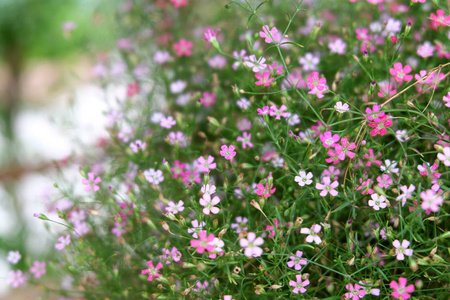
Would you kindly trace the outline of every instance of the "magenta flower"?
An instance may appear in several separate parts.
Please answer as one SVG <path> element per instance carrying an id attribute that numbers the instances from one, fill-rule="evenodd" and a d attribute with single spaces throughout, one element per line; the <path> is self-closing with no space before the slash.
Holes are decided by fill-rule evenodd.
<path id="1" fill-rule="evenodd" d="M 156 267 L 153 266 L 153 264 L 152 260 L 148 261 L 147 260 L 148 269 L 145 269 L 141 271 L 141 274 L 149 274 L 147 281 L 151 281 L 155 278 L 163 276 L 162 275 L 158 273 L 158 270 L 162 269 L 163 267 L 162 263 L 158 263 Z"/>
<path id="2" fill-rule="evenodd" d="M 394 290 L 391 294 L 394 298 L 398 298 L 400 297 L 403 299 L 409 299 L 410 297 L 409 293 L 413 293 L 415 289 L 413 284 L 406 286 L 407 282 L 407 279 L 403 277 L 400 277 L 398 283 L 394 281 L 390 281 L 390 287 Z"/>
<path id="3" fill-rule="evenodd" d="M 324 160 L 328 163 L 338 164 L 340 160 L 339 158 L 340 152 L 339 152 L 336 150 L 330 149 L 329 151 L 328 149 L 327 155 L 331 156 L 330 157 Z"/>
<path id="4" fill-rule="evenodd" d="M 319 78 L 319 73 L 317 72 L 313 72 L 308 76 L 307 80 L 307 84 L 308 88 L 312 90 L 310 93 L 312 93 L 313 90 L 323 91 L 326 87 L 326 78 L 322 77 L 323 78 Z"/>
<path id="5" fill-rule="evenodd" d="M 209 155 L 207 160 L 203 157 L 202 156 L 197 159 L 197 167 L 199 172 L 207 173 L 211 170 L 215 169 L 216 167 L 216 163 L 214 163 L 214 157 L 210 155 Z"/>
<path id="6" fill-rule="evenodd" d="M 94 173 L 90 172 L 89 174 L 88 172 L 88 179 L 82 179 L 82 184 L 85 185 L 86 185 L 85 190 L 87 192 L 91 190 L 92 187 L 92 190 L 97 191 L 99 190 L 99 186 L 97 184 L 101 182 L 101 178 L 99 177 L 95 178 L 95 177 Z"/>
<path id="7" fill-rule="evenodd" d="M 349 150 L 352 150 L 356 148 L 356 144 L 353 142 L 349 144 L 347 138 L 342 138 L 341 140 L 341 144 L 335 144 L 334 146 L 337 153 L 339 153 L 338 157 L 339 157 L 340 160 L 344 160 L 346 155 L 350 158 L 352 159 L 354 158 L 356 154 Z"/>
<path id="8" fill-rule="evenodd" d="M 173 46 L 175 51 L 178 56 L 190 56 L 192 55 L 192 51 L 191 51 L 193 43 L 187 40 L 183 39 L 182 39 L 178 41 L 180 42 L 174 44 L 174 46 Z M 181 1 L 179 0 L 174 0 L 177 1 Z"/>
<path id="9" fill-rule="evenodd" d="M 338 194 L 338 192 L 334 189 L 337 188 L 339 185 L 340 184 L 336 181 L 335 180 L 332 184 L 330 177 L 324 177 L 323 180 L 323 184 L 319 183 L 316 183 L 316 189 L 321 190 L 320 196 L 324 197 L 329 193 L 333 196 L 339 195 Z"/>
<path id="10" fill-rule="evenodd" d="M 402 63 L 398 62 L 396 63 L 394 63 L 394 68 L 390 68 L 390 74 L 393 76 L 395 76 L 395 80 L 398 82 L 407 81 L 411 81 L 412 79 L 412 75 L 406 75 L 409 74 L 411 72 L 411 68 L 409 65 L 405 65 L 405 67 L 403 67 Z"/>
<path id="11" fill-rule="evenodd" d="M 377 136 L 375 135 L 379 134 L 382 136 L 387 133 L 387 132 L 386 128 L 391 127 L 393 124 L 391 118 L 387 117 L 389 116 L 385 116 L 379 119 L 381 120 L 378 122 L 371 122 L 367 125 L 370 127 L 375 128 L 369 133 L 373 136 Z"/>
<path id="12" fill-rule="evenodd" d="M 265 197 L 270 197 L 276 190 L 276 188 L 272 188 L 273 186 L 273 184 L 270 185 L 270 189 L 268 183 L 266 183 L 265 187 L 264 185 L 260 183 L 257 185 L 257 189 L 256 191 L 257 195 Z"/>
<path id="13" fill-rule="evenodd" d="M 186 164 L 184 163 L 180 163 L 180 161 L 176 160 L 178 161 L 174 161 L 174 167 L 171 168 L 171 172 L 173 173 L 174 178 L 178 178 L 178 176 L 181 176 L 185 168 Z"/>
<path id="14" fill-rule="evenodd" d="M 395 248 L 395 255 L 397 256 L 397 260 L 404 260 L 405 256 L 405 255 L 410 256 L 414 255 L 413 254 L 413 250 L 411 249 L 406 249 L 409 247 L 410 243 L 409 241 L 405 240 L 403 240 L 401 244 L 400 244 L 399 240 L 395 240 L 394 242 L 393 240 L 393 245 Z"/>
<path id="15" fill-rule="evenodd" d="M 308 234 L 308 236 L 306 237 L 306 241 L 307 243 L 311 243 L 314 241 L 316 244 L 320 244 L 322 241 L 318 234 L 321 230 L 321 226 L 317 224 L 313 224 L 311 228 L 301 228 L 301 231 L 299 231 L 303 234 Z"/>
<path id="16" fill-rule="evenodd" d="M 225 159 L 230 160 L 236 155 L 235 148 L 233 145 L 228 146 L 226 145 L 222 145 L 221 148 L 220 155 L 224 157 Z"/>
<path id="17" fill-rule="evenodd" d="M 364 289 L 359 285 L 358 284 L 354 284 L 354 287 L 352 284 L 348 284 L 345 286 L 349 292 L 345 293 L 346 300 L 347 299 L 357 300 L 364 297 L 366 293 Z"/>
<path id="18" fill-rule="evenodd" d="M 178 8 L 182 6 L 186 6 L 187 4 L 187 0 L 170 0 L 174 5 L 175 8 Z"/>
<path id="19" fill-rule="evenodd" d="M 450 107 L 450 92 L 448 92 L 448 94 L 444 96 L 443 97 L 443 101 L 445 102 L 445 106 L 448 107 Z M 450 162 L 449 165 L 447 163 L 446 166 L 449 166 L 450 165 Z M 447 156 L 449 156 L 450 154 L 448 155 L 446 153 L 446 157 Z M 439 159 L 439 155 L 438 153 L 438 157 Z M 445 155 L 445 152 L 444 153 Z"/>
<path id="20" fill-rule="evenodd" d="M 39 278 L 46 273 L 46 263 L 44 262 L 35 261 L 34 260 L 33 265 L 30 269 L 30 272 L 35 276 L 33 277 L 37 279 Z"/>
<path id="21" fill-rule="evenodd" d="M 274 78 L 270 78 L 270 72 L 263 72 L 263 73 L 262 77 L 261 74 L 257 73 L 255 75 L 256 79 L 258 79 L 259 80 L 254 83 L 259 86 L 262 85 L 266 86 L 270 86 L 271 82 L 275 79 Z"/>
<path id="22" fill-rule="evenodd" d="M 292 254 L 292 256 L 290 256 L 290 261 L 288 261 L 287 266 L 290 268 L 294 267 L 296 271 L 301 270 L 302 266 L 307 264 L 307 260 L 306 259 L 302 259 L 303 252 L 298 250 L 297 249 L 296 255 Z"/>
<path id="23" fill-rule="evenodd" d="M 207 252 L 212 251 L 215 247 L 216 246 L 212 243 L 215 237 L 214 234 L 209 234 L 211 235 L 207 236 L 207 231 L 203 230 L 199 232 L 199 239 L 197 240 L 191 240 L 190 243 L 192 247 L 195 247 L 197 252 L 201 254 L 207 251 Z"/>
<path id="24" fill-rule="evenodd" d="M 216 101 L 216 97 L 215 93 L 204 92 L 202 97 L 199 100 L 200 103 L 206 107 L 213 105 Z"/>
<path id="25" fill-rule="evenodd" d="M 340 139 L 339 135 L 338 134 L 334 134 L 334 135 L 329 131 L 327 131 L 320 135 L 320 139 L 322 142 L 324 147 L 329 148 L 336 145 L 336 144 Z"/>
<path id="26" fill-rule="evenodd" d="M 211 200 L 211 195 L 205 193 L 201 199 L 199 200 L 200 204 L 200 205 L 204 206 L 203 211 L 203 212 L 205 215 L 209 215 L 210 213 L 217 214 L 218 214 L 220 210 L 218 207 L 214 207 L 220 202 L 220 198 L 218 196 L 214 196 Z"/>
<path id="27" fill-rule="evenodd" d="M 310 283 L 309 279 L 307 279 L 304 281 L 302 281 L 302 276 L 301 274 L 297 274 L 296 277 L 296 282 L 292 280 L 289 283 L 290 286 L 294 287 L 293 291 L 292 292 L 296 294 L 298 294 L 298 292 L 303 293 L 307 292 L 305 286 L 308 286 Z"/>
<path id="28" fill-rule="evenodd" d="M 256 233 L 250 232 L 247 234 L 247 238 L 244 238 L 240 239 L 240 246 L 246 249 L 245 250 L 244 252 L 247 257 L 260 257 L 263 252 L 263 250 L 258 246 L 261 246 L 264 242 L 263 238 L 261 237 L 256 237 Z"/>

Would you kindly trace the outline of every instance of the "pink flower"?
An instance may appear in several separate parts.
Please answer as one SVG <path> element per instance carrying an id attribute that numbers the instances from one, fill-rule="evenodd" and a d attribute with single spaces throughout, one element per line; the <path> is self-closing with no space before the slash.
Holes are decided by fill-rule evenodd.
<path id="1" fill-rule="evenodd" d="M 270 78 L 270 72 L 264 72 L 262 76 L 258 73 L 255 74 L 255 77 L 259 80 L 254 83 L 259 86 L 262 85 L 266 86 L 270 86 L 271 82 L 275 79 L 274 78 Z"/>
<path id="2" fill-rule="evenodd" d="M 397 260 L 404 260 L 405 256 L 405 255 L 410 256 L 414 255 L 413 254 L 413 250 L 411 249 L 407 249 L 410 244 L 410 242 L 406 240 L 403 240 L 401 244 L 400 244 L 399 240 L 395 240 L 394 242 L 393 240 L 393 245 L 395 248 L 395 255 L 397 256 Z"/>
<path id="3" fill-rule="evenodd" d="M 238 136 L 237 139 L 238 142 L 242 142 L 242 145 L 243 149 L 246 149 L 246 147 L 252 148 L 253 147 L 253 143 L 251 143 L 251 133 L 243 132 L 243 136 Z"/>
<path id="4" fill-rule="evenodd" d="M 7 283 L 13 287 L 14 288 L 16 288 L 20 286 L 25 285 L 26 281 L 26 277 L 25 276 L 21 270 L 16 270 L 18 271 L 10 271 L 9 274 L 7 281 Z"/>
<path id="5" fill-rule="evenodd" d="M 307 85 L 309 89 L 313 90 L 315 89 L 319 91 L 323 91 L 325 89 L 326 85 L 326 79 L 327 78 L 323 77 L 319 79 L 319 73 L 317 72 L 313 72 L 308 76 L 307 81 Z"/>
<path id="6" fill-rule="evenodd" d="M 336 144 L 340 139 L 339 135 L 337 134 L 331 135 L 333 134 L 329 131 L 326 132 L 320 135 L 320 139 L 322 142 L 324 147 L 329 148 L 336 145 Z"/>
<path id="7" fill-rule="evenodd" d="M 366 28 L 356 28 L 355 31 L 355 33 L 358 35 L 356 36 L 358 40 L 369 40 L 368 29 Z"/>
<path id="8" fill-rule="evenodd" d="M 389 187 L 393 182 L 392 178 L 387 174 L 383 174 L 382 176 L 378 176 L 377 178 L 378 184 L 381 188 L 389 188 Z"/>
<path id="9" fill-rule="evenodd" d="M 172 116 L 168 116 L 167 118 L 163 117 L 160 122 L 160 126 L 166 128 L 170 129 L 170 128 L 176 124 L 176 122 L 173 118 Z"/>
<path id="10" fill-rule="evenodd" d="M 433 56 L 434 51 L 435 49 L 432 44 L 428 41 L 425 41 L 425 43 L 420 45 L 419 46 L 417 50 L 417 54 L 422 57 L 425 58 Z"/>
<path id="11" fill-rule="evenodd" d="M 147 260 L 148 269 L 145 269 L 141 271 L 141 274 L 149 274 L 147 281 L 151 281 L 155 278 L 163 276 L 162 275 L 158 273 L 157 274 L 158 270 L 162 269 L 163 267 L 162 263 L 158 263 L 156 267 L 153 266 L 153 264 L 152 260 L 148 261 Z"/>
<path id="12" fill-rule="evenodd" d="M 447 92 L 449 93 L 445 96 L 443 96 L 443 101 L 446 102 L 445 105 L 446 107 L 450 107 L 450 92 Z"/>
<path id="13" fill-rule="evenodd" d="M 217 214 L 218 214 L 220 210 L 218 207 L 214 207 L 220 202 L 220 198 L 218 196 L 214 196 L 211 200 L 211 195 L 205 193 L 201 199 L 199 201 L 200 205 L 204 206 L 203 212 L 205 215 L 209 215 L 210 213 Z"/>
<path id="14" fill-rule="evenodd" d="M 62 236 L 58 238 L 58 240 L 60 243 L 55 244 L 55 248 L 58 250 L 62 250 L 63 249 L 72 242 L 71 241 L 70 235 L 65 235 L 67 236 Z"/>
<path id="15" fill-rule="evenodd" d="M 445 11 L 441 9 L 437 10 L 436 14 L 432 13 L 430 14 L 430 18 L 433 24 L 437 26 L 441 25 L 444 26 L 450 26 L 450 14 L 449 16 L 445 16 Z"/>
<path id="16" fill-rule="evenodd" d="M 371 122 L 378 122 L 382 119 L 381 118 L 385 116 L 385 114 L 384 112 L 380 112 L 380 106 L 378 105 L 374 105 L 372 109 L 368 107 L 367 107 L 365 111 L 367 115 L 367 119 Z"/>
<path id="17" fill-rule="evenodd" d="M 7 261 L 14 265 L 18 263 L 18 262 L 21 258 L 21 255 L 19 251 L 9 251 L 7 258 Z"/>
<path id="18" fill-rule="evenodd" d="M 44 262 L 34 261 L 33 265 L 30 269 L 30 272 L 35 276 L 33 277 L 37 279 L 39 278 L 46 273 L 46 263 Z"/>
<path id="19" fill-rule="evenodd" d="M 338 164 L 340 160 L 339 161 L 339 157 L 340 153 L 337 151 L 330 149 L 329 151 L 328 149 L 327 155 L 331 156 L 330 157 L 324 160 L 328 163 L 334 162 L 332 163 L 334 164 Z"/>
<path id="20" fill-rule="evenodd" d="M 290 268 L 294 267 L 296 271 L 301 270 L 302 266 L 302 265 L 306 265 L 307 263 L 306 259 L 302 259 L 303 252 L 298 250 L 297 250 L 296 254 L 291 256 L 290 257 L 290 261 L 288 261 L 287 266 Z"/>
<path id="21" fill-rule="evenodd" d="M 226 145 L 222 145 L 221 148 L 220 155 L 224 157 L 225 159 L 230 160 L 236 155 L 235 148 L 233 145 L 228 146 Z"/>
<path id="22" fill-rule="evenodd" d="M 99 190 L 99 186 L 97 184 L 101 182 L 101 178 L 99 177 L 95 178 L 95 177 L 94 173 L 90 172 L 89 174 L 88 172 L 88 179 L 82 179 L 82 184 L 86 185 L 85 190 L 87 192 L 91 190 L 91 187 L 94 191 L 98 191 Z"/>
<path id="23" fill-rule="evenodd" d="M 176 160 L 178 161 L 174 161 L 174 167 L 171 168 L 171 172 L 173 173 L 174 178 L 178 178 L 178 176 L 182 174 L 185 168 L 186 164 L 184 163 L 180 163 L 180 161 Z"/>
<path id="24" fill-rule="evenodd" d="M 306 237 L 306 241 L 307 243 L 311 243 L 314 241 L 316 244 L 320 244 L 322 241 L 318 234 L 321 230 L 321 226 L 317 224 L 313 224 L 311 228 L 301 228 L 301 231 L 299 231 L 303 234 L 308 234 L 308 236 Z"/>
<path id="25" fill-rule="evenodd" d="M 210 155 L 209 155 L 207 160 L 202 156 L 197 159 L 197 167 L 199 172 L 207 173 L 211 170 L 215 169 L 216 167 L 216 163 L 214 163 L 214 157 Z"/>
<path id="26" fill-rule="evenodd" d="M 365 290 L 359 285 L 354 283 L 354 287 L 352 284 L 348 284 L 345 286 L 349 292 L 345 293 L 346 300 L 347 299 L 357 300 L 364 297 L 366 293 L 365 294 Z"/>
<path id="27" fill-rule="evenodd" d="M 135 153 L 138 153 L 140 149 L 145 149 L 146 147 L 146 143 L 141 141 L 142 140 L 137 140 L 133 142 L 130 145 L 131 150 Z"/>
<path id="28" fill-rule="evenodd" d="M 400 277 L 398 283 L 394 281 L 390 281 L 390 287 L 394 290 L 391 294 L 394 298 L 398 298 L 400 297 L 403 299 L 409 299 L 410 297 L 409 293 L 413 293 L 415 289 L 413 284 L 406 286 L 407 282 L 407 279 L 403 277 Z"/>
<path id="29" fill-rule="evenodd" d="M 124 228 L 124 227 L 126 224 L 126 222 L 118 223 L 120 222 L 114 222 L 114 226 L 111 231 L 115 236 L 119 238 L 120 237 L 127 232 Z"/>
<path id="30" fill-rule="evenodd" d="M 442 205 L 444 201 L 443 202 L 442 194 L 437 194 L 434 190 L 430 189 L 420 193 L 420 196 L 423 202 L 422 201 L 421 207 L 429 213 L 430 211 L 433 212 L 438 212 L 440 208 L 440 205 Z"/>
<path id="31" fill-rule="evenodd" d="M 210 42 L 216 39 L 217 35 L 220 31 L 220 29 L 216 31 L 215 31 L 211 28 L 207 28 L 204 32 L 203 34 L 204 38 L 205 41 Z"/>
<path id="32" fill-rule="evenodd" d="M 295 287 L 294 288 L 292 292 L 296 294 L 298 294 L 298 292 L 303 293 L 307 292 L 305 286 L 308 286 L 310 283 L 309 279 L 307 279 L 304 281 L 302 281 L 302 276 L 301 274 L 297 274 L 296 277 L 296 282 L 292 280 L 290 282 L 289 280 L 289 285 L 293 287 Z"/>
<path id="33" fill-rule="evenodd" d="M 262 109 L 260 108 L 257 109 L 258 115 L 266 115 L 270 113 L 271 112 L 271 108 L 270 110 L 269 106 L 264 106 Z"/>
<path id="34" fill-rule="evenodd" d="M 192 55 L 192 51 L 191 51 L 193 43 L 189 41 L 184 39 L 180 39 L 179 42 L 174 44 L 174 50 L 175 50 L 177 55 L 180 56 L 190 56 Z M 181 1 L 179 0 L 174 0 L 177 1 Z"/>
<path id="35" fill-rule="evenodd" d="M 201 254 L 207 251 L 207 252 L 212 251 L 215 247 L 213 243 L 212 243 L 215 237 L 214 234 L 209 234 L 211 235 L 207 236 L 207 231 L 203 230 L 199 232 L 199 239 L 197 240 L 191 240 L 190 243 L 192 247 L 195 247 L 197 252 Z"/>
<path id="36" fill-rule="evenodd" d="M 257 195 L 265 197 L 270 197 L 276 190 L 276 188 L 273 188 L 272 190 L 273 184 L 270 185 L 270 189 L 269 186 L 269 185 L 267 182 L 265 186 L 263 184 L 259 183 L 257 186 L 257 190 L 256 191 Z"/>
<path id="37" fill-rule="evenodd" d="M 279 109 L 274 105 L 273 104 L 270 108 L 270 112 L 269 113 L 271 117 L 275 116 L 275 119 L 280 120 L 281 118 L 282 117 L 287 118 L 289 115 L 289 113 L 284 111 L 288 110 L 286 109 L 288 108 L 284 105 L 282 105 Z"/>
<path id="38" fill-rule="evenodd" d="M 241 247 L 245 248 L 244 254 L 248 257 L 260 257 L 263 252 L 263 250 L 258 246 L 261 246 L 264 242 L 263 238 L 261 237 L 256 237 L 256 234 L 252 232 L 249 232 L 246 238 L 244 238 L 240 239 L 240 243 L 239 241 Z"/>
<path id="39" fill-rule="evenodd" d="M 412 75 L 406 75 L 411 72 L 411 68 L 409 65 L 405 65 L 405 66 L 403 69 L 402 63 L 398 62 L 396 63 L 394 63 L 394 68 L 390 68 L 390 73 L 393 77 L 394 75 L 397 82 L 407 81 L 411 81 L 412 79 Z"/>
<path id="40" fill-rule="evenodd" d="M 216 100 L 216 96 L 215 93 L 204 92 L 202 97 L 200 98 L 199 102 L 205 106 L 207 107 L 212 105 L 214 104 Z"/>
<path id="41" fill-rule="evenodd" d="M 321 190 L 320 196 L 324 197 L 329 193 L 333 196 L 339 195 L 338 194 L 338 192 L 334 189 L 337 188 L 339 185 L 340 184 L 336 181 L 335 180 L 332 184 L 330 177 L 324 177 L 323 180 L 323 184 L 319 183 L 316 183 L 316 189 Z"/>
<path id="42" fill-rule="evenodd" d="M 352 159 L 354 158 L 356 154 L 349 150 L 352 150 L 356 148 L 356 144 L 353 142 L 349 144 L 347 138 L 343 138 L 342 140 L 341 138 L 341 145 L 337 144 L 334 145 L 336 152 L 340 154 L 338 156 L 340 160 L 344 160 L 346 155 L 350 158 Z"/>
<path id="43" fill-rule="evenodd" d="M 280 43 L 282 39 L 281 33 L 279 33 L 277 28 L 275 27 L 274 27 L 271 29 L 270 30 L 268 25 L 265 25 L 262 27 L 263 31 L 260 31 L 259 34 L 261 38 L 265 38 L 265 42 L 267 43 L 271 43 L 275 41 L 276 43 Z"/>
<path id="44" fill-rule="evenodd" d="M 368 160 L 366 164 L 366 166 L 371 166 L 372 163 L 374 163 L 378 165 L 379 166 L 381 166 L 382 162 L 383 161 L 377 160 L 377 158 L 382 155 L 379 153 L 376 154 L 378 155 L 374 155 L 373 149 L 368 149 L 368 154 L 365 154 L 362 156 Z"/>

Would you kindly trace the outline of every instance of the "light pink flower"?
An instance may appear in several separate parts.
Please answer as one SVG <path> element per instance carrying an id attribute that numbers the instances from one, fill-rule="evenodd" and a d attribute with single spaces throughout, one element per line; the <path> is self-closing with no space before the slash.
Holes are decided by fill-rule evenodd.
<path id="1" fill-rule="evenodd" d="M 359 285 L 357 284 L 351 285 L 353 284 L 348 284 L 345 286 L 349 292 L 345 293 L 346 300 L 347 299 L 357 300 L 364 297 L 366 293 L 365 294 L 365 290 Z"/>
<path id="2" fill-rule="evenodd" d="M 324 177 L 323 180 L 323 184 L 319 183 L 316 183 L 316 189 L 321 190 L 320 196 L 324 197 L 329 193 L 333 196 L 339 195 L 338 194 L 338 192 L 334 189 L 337 188 L 339 185 L 340 184 L 336 181 L 335 180 L 332 184 L 330 177 Z"/>
<path id="3" fill-rule="evenodd" d="M 55 248 L 58 250 L 62 250 L 63 249 L 71 243 L 71 240 L 70 235 L 65 235 L 67 236 L 62 236 L 58 238 L 59 243 L 55 244 Z"/>
<path id="4" fill-rule="evenodd" d="M 292 254 L 292 256 L 290 256 L 290 261 L 288 261 L 287 266 L 290 268 L 294 267 L 296 271 L 301 270 L 302 266 L 307 264 L 307 260 L 306 259 L 302 259 L 303 252 L 298 250 L 297 249 L 296 255 Z"/>
<path id="5" fill-rule="evenodd" d="M 169 201 L 168 204 L 168 205 L 165 209 L 166 211 L 171 213 L 176 214 L 179 212 L 182 212 L 184 209 L 184 202 L 181 200 L 180 199 L 176 205 L 173 201 Z"/>
<path id="6" fill-rule="evenodd" d="M 37 279 L 39 278 L 46 273 L 46 263 L 44 262 L 35 261 L 34 260 L 33 265 L 30 269 L 30 272 L 35 276 L 33 277 Z"/>
<path id="7" fill-rule="evenodd" d="M 240 243 L 239 241 L 241 247 L 245 248 L 244 254 L 248 257 L 260 257 L 263 252 L 263 250 L 258 246 L 261 246 L 264 242 L 263 238 L 261 237 L 256 237 L 256 234 L 252 232 L 249 232 L 246 238 L 244 238 L 240 239 Z"/>
<path id="8" fill-rule="evenodd" d="M 308 236 L 306 238 L 306 242 L 308 243 L 312 243 L 313 241 L 317 244 L 320 244 L 322 241 L 318 234 L 321 230 L 321 226 L 317 224 L 313 224 L 310 229 L 308 228 L 301 228 L 301 231 L 299 231 L 303 234 L 308 234 Z"/>
<path id="9" fill-rule="evenodd" d="M 237 139 L 238 142 L 242 142 L 242 148 L 245 149 L 248 147 L 251 148 L 253 147 L 253 143 L 251 143 L 251 133 L 243 132 L 243 136 L 238 136 Z"/>
<path id="10" fill-rule="evenodd" d="M 429 211 L 434 212 L 438 212 L 440 208 L 440 207 L 444 202 L 442 196 L 442 194 L 437 194 L 434 190 L 430 189 L 420 193 L 420 196 L 423 202 L 422 201 L 421 207 L 429 213 Z"/>
<path id="11" fill-rule="evenodd" d="M 209 194 L 204 194 L 202 198 L 199 200 L 200 204 L 200 205 L 204 206 L 203 212 L 205 215 L 209 215 L 210 213 L 217 214 L 218 214 L 220 210 L 218 207 L 214 207 L 220 202 L 220 198 L 218 196 L 214 196 L 211 200 L 211 195 Z"/>
<path id="12" fill-rule="evenodd" d="M 395 255 L 397 256 L 397 260 L 404 260 L 405 256 L 412 256 L 413 254 L 413 250 L 411 249 L 406 249 L 409 247 L 410 243 L 409 241 L 405 240 L 403 240 L 401 244 L 400 244 L 399 240 L 395 240 L 394 242 L 393 240 L 393 245 L 395 248 Z"/>
<path id="13" fill-rule="evenodd" d="M 197 159 L 197 167 L 199 172 L 207 173 L 211 170 L 215 169 L 216 167 L 216 163 L 214 163 L 214 157 L 210 155 L 209 154 L 208 159 L 206 159 L 202 156 Z"/>
<path id="14" fill-rule="evenodd" d="M 235 148 L 233 145 L 228 146 L 226 145 L 222 145 L 221 148 L 220 155 L 224 157 L 225 159 L 230 160 L 236 155 Z"/>
<path id="15" fill-rule="evenodd" d="M 94 173 L 90 172 L 86 175 L 88 175 L 88 179 L 82 179 L 82 184 L 85 185 L 86 185 L 85 190 L 87 192 L 91 190 L 92 187 L 92 190 L 97 191 L 99 190 L 99 186 L 97 184 L 101 182 L 101 178 L 97 176 L 97 178 L 96 179 Z"/>
<path id="16" fill-rule="evenodd" d="M 303 293 L 307 292 L 305 286 L 308 286 L 310 283 L 309 279 L 302 281 L 302 275 L 297 273 L 296 278 L 297 281 L 292 281 L 294 280 L 289 281 L 289 285 L 295 288 L 293 290 L 292 292 L 296 294 L 298 294 L 298 292 Z"/>
<path id="17" fill-rule="evenodd" d="M 386 201 L 386 197 L 382 195 L 379 195 L 375 193 L 374 192 L 371 196 L 372 200 L 369 200 L 368 202 L 369 206 L 373 207 L 377 211 L 381 209 L 379 208 L 384 208 L 387 206 Z"/>

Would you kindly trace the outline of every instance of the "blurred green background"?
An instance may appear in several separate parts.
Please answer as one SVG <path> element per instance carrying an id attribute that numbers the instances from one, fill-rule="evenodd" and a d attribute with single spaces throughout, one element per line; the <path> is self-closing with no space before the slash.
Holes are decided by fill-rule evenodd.
<path id="1" fill-rule="evenodd" d="M 35 226 L 44 227 L 38 220 L 32 218 L 32 211 L 42 209 L 43 186 L 50 185 L 49 181 L 43 180 L 45 174 L 54 171 L 53 159 L 61 159 L 60 155 L 26 151 L 32 149 L 43 149 L 41 144 L 46 142 L 46 147 L 61 148 L 57 140 L 52 140 L 53 131 L 43 118 L 53 115 L 55 109 L 71 92 L 92 79 L 91 69 L 95 61 L 95 54 L 106 52 L 114 46 L 117 35 L 115 30 L 114 13 L 120 5 L 127 5 L 126 1 L 103 0 L 0 0 L 0 299 L 35 299 L 37 294 L 34 290 L 24 289 L 9 291 L 6 281 L 9 268 L 6 257 L 10 250 L 19 250 L 23 258 L 16 267 L 25 270 L 28 266 L 26 259 L 28 255 L 45 260 L 49 246 L 43 237 L 36 237 Z M 27 140 L 27 136 L 34 135 L 34 125 L 45 123 L 40 130 L 42 137 L 32 140 Z"/>

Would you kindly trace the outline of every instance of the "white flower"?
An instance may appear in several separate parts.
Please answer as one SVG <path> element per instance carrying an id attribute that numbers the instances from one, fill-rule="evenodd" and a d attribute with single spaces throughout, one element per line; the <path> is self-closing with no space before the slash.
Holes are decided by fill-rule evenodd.
<path id="1" fill-rule="evenodd" d="M 340 100 L 339 103 L 338 101 L 334 107 L 336 110 L 337 111 L 342 114 L 343 113 L 349 110 L 349 105 L 346 103 L 343 104 Z"/>
<path id="2" fill-rule="evenodd" d="M 313 175 L 310 171 L 307 175 L 305 171 L 299 171 L 299 176 L 295 176 L 295 180 L 300 186 L 309 185 L 312 183 L 312 179 Z"/>
<path id="3" fill-rule="evenodd" d="M 396 137 L 400 142 L 404 142 L 408 140 L 409 140 L 409 138 L 408 134 L 406 130 L 397 130 L 396 133 Z"/>
<path id="4" fill-rule="evenodd" d="M 151 169 L 144 171 L 143 174 L 146 179 L 149 183 L 157 185 L 164 180 L 164 178 L 161 170 L 156 170 L 152 168 Z"/>
<path id="5" fill-rule="evenodd" d="M 374 209 L 378 211 L 381 208 L 385 208 L 387 205 L 385 201 L 387 201 L 386 200 L 385 196 L 374 193 L 374 194 L 371 195 L 372 200 L 369 200 L 368 202 L 369 206 L 373 207 Z"/>
<path id="6" fill-rule="evenodd" d="M 280 157 L 277 157 L 272 160 L 273 167 L 274 166 L 276 168 L 282 168 L 284 164 L 284 159 Z"/>
<path id="7" fill-rule="evenodd" d="M 440 161 L 443 161 L 445 166 L 450 166 L 450 147 L 445 147 L 443 150 L 443 154 L 439 152 L 437 156 Z"/>
<path id="8" fill-rule="evenodd" d="M 385 160 L 385 165 L 381 165 L 380 167 L 381 171 L 388 173 L 386 174 L 393 173 L 397 173 L 399 172 L 399 168 L 396 168 L 397 164 L 397 163 L 394 159 L 391 163 L 391 160 Z"/>
<path id="9" fill-rule="evenodd" d="M 10 251 L 8 254 L 7 261 L 11 263 L 12 264 L 17 264 L 20 259 L 21 259 L 21 255 L 20 255 L 19 251 Z"/>
<path id="10" fill-rule="evenodd" d="M 267 64 L 265 64 L 266 59 L 263 57 L 262 57 L 258 59 L 257 60 L 255 55 L 251 55 L 245 59 L 244 64 L 248 67 L 252 69 L 252 71 L 256 73 L 264 70 L 267 68 Z"/>

